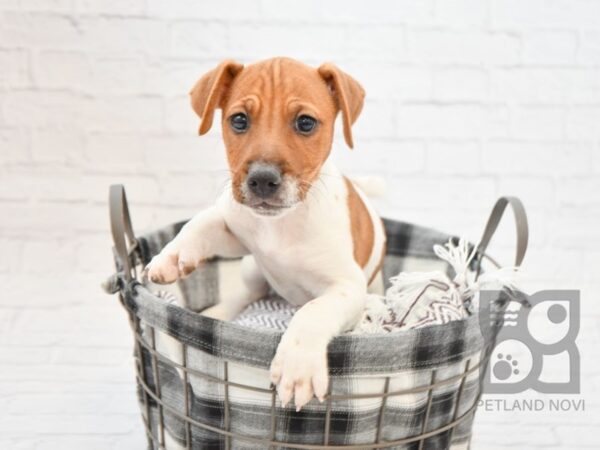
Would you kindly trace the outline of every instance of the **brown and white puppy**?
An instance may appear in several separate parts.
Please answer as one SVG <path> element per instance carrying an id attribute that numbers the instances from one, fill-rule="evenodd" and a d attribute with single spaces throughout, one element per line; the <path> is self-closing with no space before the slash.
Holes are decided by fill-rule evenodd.
<path id="1" fill-rule="evenodd" d="M 231 320 L 250 303 L 264 296 L 269 286 L 290 302 L 301 307 L 292 320 L 280 343 L 271 367 L 271 378 L 284 405 L 293 398 L 298 410 L 315 395 L 322 401 L 328 388 L 327 345 L 334 336 L 353 327 L 362 315 L 368 284 L 379 271 L 384 251 L 384 232 L 381 221 L 361 191 L 329 162 L 336 116 L 341 112 L 346 143 L 353 147 L 351 127 L 363 107 L 364 91 L 358 82 L 332 64 L 324 64 L 317 69 L 287 58 L 275 58 L 244 67 L 234 61 L 225 61 L 198 81 L 191 91 L 192 107 L 201 118 L 199 133 L 204 134 L 211 128 L 215 109 L 222 108 L 222 128 L 231 174 L 231 185 L 214 206 L 197 214 L 148 266 L 148 275 L 153 282 L 170 283 L 190 273 L 204 260 L 214 256 L 235 257 L 244 256 L 242 267 L 248 291 L 242 298 L 212 307 L 203 314 L 224 320 Z"/>

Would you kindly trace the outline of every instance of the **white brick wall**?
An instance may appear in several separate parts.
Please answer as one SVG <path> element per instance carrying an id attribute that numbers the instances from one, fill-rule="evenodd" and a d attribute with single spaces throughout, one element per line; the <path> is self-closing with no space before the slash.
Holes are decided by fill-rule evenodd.
<path id="1" fill-rule="evenodd" d="M 211 2 L 151 0 L 0 0 L 0 324 L 0 449 L 145 449 L 134 393 L 129 328 L 116 300 L 99 291 L 99 282 L 112 271 L 106 201 L 109 183 L 126 183 L 137 231 L 187 217 L 214 199 L 223 183 L 225 164 L 218 130 L 203 138 L 196 136 L 197 120 L 188 105 L 187 92 L 198 77 L 224 57 L 248 61 L 285 54 L 315 65 L 330 59 L 361 80 L 369 96 L 355 131 L 356 150 L 348 152 L 340 142 L 335 156 L 347 174 L 376 173 L 389 179 L 388 197 L 378 202 L 382 211 L 402 219 L 430 225 L 477 239 L 494 198 L 503 193 L 522 196 L 531 217 L 531 245 L 526 267 L 531 289 L 567 287 L 583 289 L 583 319 L 579 341 L 583 363 L 583 396 L 588 402 L 585 414 L 525 414 L 480 412 L 476 427 L 475 448 L 598 448 L 600 365 L 597 357 L 600 272 L 600 0 L 405 0 L 385 3 L 311 0 L 293 4 L 274 0 L 255 0 Z M 512 224 L 503 225 L 494 243 L 496 255 L 509 262 L 513 245 Z"/>

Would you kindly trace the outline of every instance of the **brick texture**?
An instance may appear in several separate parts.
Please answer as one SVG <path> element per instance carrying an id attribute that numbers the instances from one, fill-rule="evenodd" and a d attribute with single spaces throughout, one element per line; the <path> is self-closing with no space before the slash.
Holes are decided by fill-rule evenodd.
<path id="1" fill-rule="evenodd" d="M 131 340 L 126 319 L 117 302 L 100 291 L 99 284 L 112 270 L 106 198 L 108 185 L 120 181 L 127 186 L 136 231 L 143 231 L 187 217 L 213 201 L 225 183 L 226 165 L 218 129 L 201 138 L 196 135 L 198 121 L 188 104 L 187 93 L 199 76 L 226 57 L 246 62 L 284 54 L 314 64 L 332 60 L 362 82 L 369 96 L 355 128 L 355 151 L 347 151 L 338 131 L 334 157 L 349 175 L 378 174 L 388 179 L 388 195 L 376 202 L 383 213 L 478 239 L 486 217 L 497 195 L 518 194 L 528 207 L 531 225 L 530 253 L 525 266 L 530 290 L 566 287 L 583 289 L 584 314 L 579 341 L 582 355 L 583 396 L 588 402 L 585 413 L 547 413 L 518 415 L 506 412 L 481 412 L 475 428 L 474 448 L 598 448 L 600 365 L 597 354 L 599 307 L 594 295 L 600 284 L 600 2 L 591 0 L 400 0 L 382 6 L 372 2 L 339 0 L 306 0 L 294 6 L 275 0 L 205 2 L 153 0 L 0 0 L 0 324 L 0 448 L 18 450 L 145 449 L 145 440 L 135 401 Z M 493 244 L 496 255 L 507 263 L 512 257 L 513 225 L 503 224 Z"/>

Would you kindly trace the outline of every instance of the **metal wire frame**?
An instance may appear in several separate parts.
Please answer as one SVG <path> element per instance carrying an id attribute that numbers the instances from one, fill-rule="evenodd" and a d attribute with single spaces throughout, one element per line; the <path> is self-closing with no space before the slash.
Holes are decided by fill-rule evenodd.
<path id="1" fill-rule="evenodd" d="M 422 450 L 427 439 L 448 431 L 448 442 L 450 446 L 456 427 L 474 415 L 481 395 L 481 383 L 475 401 L 463 414 L 459 415 L 459 410 L 466 380 L 469 375 L 482 368 L 484 369 L 490 353 L 484 349 L 482 358 L 472 367 L 467 359 L 465 368 L 460 374 L 441 380 L 436 380 L 436 371 L 432 370 L 430 384 L 401 390 L 389 391 L 390 377 L 386 377 L 383 392 L 351 395 L 334 395 L 329 392 L 326 396 L 325 426 L 323 445 L 292 443 L 276 440 L 276 391 L 274 387 L 267 389 L 229 381 L 227 361 L 223 361 L 223 379 L 191 368 L 187 367 L 187 345 L 182 343 L 182 360 L 181 364 L 162 354 L 156 350 L 155 332 L 154 328 L 146 324 L 145 328 L 149 337 L 149 344 L 141 335 L 140 319 L 130 312 L 130 323 L 133 331 L 137 357 L 136 376 L 138 384 L 141 388 L 146 411 L 144 423 L 149 444 L 151 448 L 165 449 L 164 416 L 165 412 L 183 421 L 185 425 L 185 450 L 192 450 L 192 426 L 223 436 L 226 450 L 231 449 L 231 440 L 235 439 L 252 444 L 260 444 L 269 449 L 276 449 L 280 447 L 292 448 L 300 450 L 339 449 L 349 450 L 380 449 L 406 444 L 418 442 L 418 449 Z M 379 398 L 380 397 L 382 401 L 379 412 L 375 440 L 374 444 L 329 445 L 333 401 Z M 271 400 L 270 415 L 271 429 L 268 437 L 262 438 L 240 434 L 230 431 L 230 402 L 229 387 L 267 394 Z M 381 441 L 381 431 L 383 427 L 387 397 L 411 394 L 427 391 L 427 401 L 420 434 L 391 441 Z M 189 390 L 189 375 L 193 375 L 224 386 L 224 428 L 203 423 L 190 417 Z M 449 423 L 435 429 L 427 431 L 434 388 L 460 382 L 456 397 L 452 419 Z M 159 360 L 183 372 L 184 406 L 183 413 L 164 402 L 161 397 L 158 364 Z M 144 352 L 150 355 L 150 363 L 155 389 L 149 387 L 145 374 Z M 149 400 L 156 402 L 158 413 L 158 430 L 153 430 Z"/>
<path id="2" fill-rule="evenodd" d="M 389 392 L 389 377 L 385 379 L 384 392 L 380 394 L 365 394 L 338 396 L 328 393 L 326 400 L 326 416 L 323 445 L 286 443 L 275 440 L 276 412 L 276 393 L 274 388 L 266 390 L 229 382 L 227 362 L 223 361 L 224 380 L 187 368 L 187 346 L 183 343 L 182 365 L 156 352 L 155 329 L 149 326 L 150 346 L 142 339 L 139 319 L 130 310 L 130 322 L 135 338 L 134 343 L 136 350 L 136 375 L 145 405 L 144 423 L 149 443 L 152 447 L 165 448 L 164 415 L 165 410 L 183 420 L 185 424 L 186 449 L 192 449 L 192 425 L 219 434 L 225 438 L 226 449 L 230 448 L 232 438 L 265 445 L 272 449 L 282 446 L 299 449 L 347 449 L 382 448 L 415 442 L 419 442 L 419 449 L 422 449 L 426 439 L 447 431 L 450 445 L 456 427 L 474 414 L 482 393 L 481 379 L 476 400 L 462 415 L 458 415 L 466 379 L 473 371 L 482 369 L 485 374 L 489 362 L 491 343 L 487 344 L 478 363 L 470 368 L 468 359 L 463 374 L 435 382 L 436 371 L 432 371 L 431 383 L 426 386 L 399 391 Z M 330 427 L 333 400 L 374 398 L 378 397 L 382 400 L 377 423 L 375 443 L 368 445 L 329 445 Z M 268 438 L 264 439 L 235 434 L 230 431 L 230 413 L 229 386 L 271 394 L 271 430 Z M 427 391 L 427 402 L 421 435 L 381 443 L 381 430 L 383 426 L 387 397 Z M 138 243 L 133 232 L 124 189 L 122 185 L 112 185 L 110 195 L 111 229 L 117 254 L 123 265 L 123 274 L 126 281 L 137 278 L 136 263 L 143 260 Z M 189 373 L 225 385 L 225 430 L 190 419 Z M 528 234 L 526 213 L 519 199 L 511 197 L 501 197 L 495 205 L 477 250 L 477 277 L 481 271 L 481 259 L 487 259 L 495 266 L 500 267 L 485 251 L 507 205 L 513 207 L 517 228 L 517 254 L 515 266 L 519 266 L 525 254 Z M 434 430 L 426 431 L 435 387 L 457 381 L 458 379 L 460 384 L 455 403 L 452 421 Z M 158 359 L 183 371 L 184 385 L 184 415 L 162 401 L 158 366 Z M 145 376 L 145 351 L 150 353 L 155 389 L 149 388 Z M 153 433 L 150 398 L 156 402 L 160 429 Z M 120 301 L 124 303 L 120 293 Z"/>
<path id="3" fill-rule="evenodd" d="M 443 380 L 435 381 L 436 371 L 432 371 L 430 385 L 397 391 L 389 391 L 390 378 L 386 376 L 383 392 L 375 394 L 333 395 L 329 392 L 326 397 L 324 440 L 322 445 L 289 443 L 276 440 L 276 391 L 274 387 L 267 389 L 257 388 L 229 381 L 227 361 L 223 361 L 224 380 L 187 367 L 187 346 L 181 342 L 183 352 L 181 365 L 156 351 L 155 329 L 148 326 L 150 345 L 141 336 L 140 320 L 129 310 L 130 323 L 134 335 L 136 376 L 145 411 L 142 415 L 149 445 L 160 450 L 165 450 L 165 412 L 182 420 L 185 425 L 185 449 L 190 450 L 192 446 L 192 426 L 223 436 L 226 450 L 230 449 L 232 438 L 259 445 L 263 448 L 276 449 L 281 447 L 310 450 L 323 449 L 378 449 L 418 442 L 418 449 L 422 450 L 426 439 L 447 432 L 447 441 L 450 446 L 456 428 L 474 415 L 482 393 L 482 379 L 479 380 L 476 399 L 468 409 L 459 415 L 466 378 L 476 370 L 486 373 L 493 343 L 487 343 L 477 364 L 470 368 L 470 360 L 466 361 L 465 370 L 459 375 Z M 329 445 L 333 401 L 353 399 L 381 398 L 374 444 Z M 265 393 L 271 397 L 271 428 L 267 439 L 241 435 L 230 431 L 230 406 L 229 391 L 230 387 Z M 391 441 L 382 441 L 381 433 L 384 423 L 387 398 L 427 391 L 425 415 L 419 435 Z M 123 186 L 111 186 L 111 228 L 118 256 L 123 261 L 124 277 L 126 281 L 137 278 L 136 266 L 143 261 L 139 246 L 132 229 Z M 189 378 L 190 374 L 224 385 L 224 429 L 202 423 L 190 417 L 190 395 Z M 517 221 L 517 256 L 515 265 L 519 267 L 527 246 L 527 224 L 525 211 L 517 198 L 501 198 L 494 208 L 478 249 L 477 272 L 479 276 L 481 260 L 486 259 L 499 268 L 498 263 L 485 252 L 486 248 L 507 204 L 512 205 Z M 437 386 L 460 381 L 451 422 L 427 432 L 434 391 Z M 183 413 L 164 403 L 162 399 L 158 365 L 159 360 L 183 372 L 184 409 Z M 154 389 L 149 386 L 146 379 L 146 359 L 149 353 Z M 156 403 L 158 421 L 153 421 L 150 400 Z M 153 431 L 154 423 L 159 427 Z M 124 303 L 121 292 L 120 301 Z"/>

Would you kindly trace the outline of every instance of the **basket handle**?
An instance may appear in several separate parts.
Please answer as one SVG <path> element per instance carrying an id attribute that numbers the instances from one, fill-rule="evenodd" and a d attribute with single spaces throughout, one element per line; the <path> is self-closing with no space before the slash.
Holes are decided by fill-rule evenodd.
<path id="1" fill-rule="evenodd" d="M 109 194 L 109 206 L 111 230 L 114 243 L 115 251 L 123 266 L 125 278 L 128 282 L 136 278 L 135 266 L 132 262 L 131 256 L 138 246 L 133 230 L 124 186 L 120 184 L 110 185 Z"/>
<path id="2" fill-rule="evenodd" d="M 493 208 L 477 248 L 477 254 L 481 256 L 477 260 L 476 280 L 479 277 L 481 269 L 481 261 L 492 238 L 502 218 L 507 206 L 510 205 L 513 211 L 515 220 L 517 241 L 516 248 L 515 267 L 520 267 L 525 256 L 528 244 L 528 221 L 524 206 L 519 198 L 510 196 L 504 196 L 499 198 Z"/>

